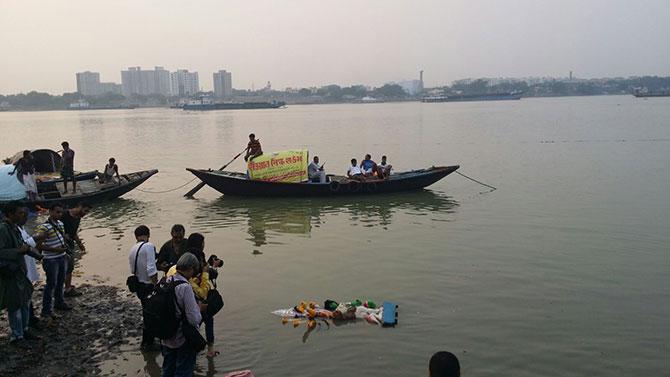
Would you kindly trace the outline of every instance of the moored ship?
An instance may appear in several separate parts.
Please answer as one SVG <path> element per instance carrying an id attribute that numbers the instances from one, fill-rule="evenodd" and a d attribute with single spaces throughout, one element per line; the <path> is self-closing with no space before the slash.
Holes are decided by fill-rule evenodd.
<path id="1" fill-rule="evenodd" d="M 182 110 L 198 110 L 202 111 L 209 110 L 237 110 L 260 109 L 274 109 L 286 106 L 286 103 L 282 101 L 260 102 L 230 102 L 226 103 L 222 102 L 213 102 L 204 98 L 191 101 L 182 106 Z"/>
<path id="2" fill-rule="evenodd" d="M 430 103 L 447 102 L 455 102 L 478 101 L 488 101 L 511 100 L 520 100 L 523 92 L 501 92 L 499 93 L 466 94 L 445 95 L 437 96 L 428 96 L 422 98 L 422 102 Z"/>
<path id="3" fill-rule="evenodd" d="M 652 91 L 650 91 L 646 88 L 635 88 L 632 93 L 635 97 L 639 98 L 658 97 L 670 97 L 670 90 Z"/>

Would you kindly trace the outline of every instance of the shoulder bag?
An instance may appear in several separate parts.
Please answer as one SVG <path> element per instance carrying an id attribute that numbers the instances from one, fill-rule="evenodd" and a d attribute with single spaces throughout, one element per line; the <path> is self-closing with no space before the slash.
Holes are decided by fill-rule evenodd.
<path id="1" fill-rule="evenodd" d="M 141 283 L 136 275 L 138 258 L 140 254 L 142 248 L 146 242 L 143 242 L 138 248 L 135 259 L 134 264 L 134 268 L 132 272 L 132 275 L 127 277 L 126 284 L 128 288 L 131 293 L 137 293 L 141 288 L 142 283 Z"/>

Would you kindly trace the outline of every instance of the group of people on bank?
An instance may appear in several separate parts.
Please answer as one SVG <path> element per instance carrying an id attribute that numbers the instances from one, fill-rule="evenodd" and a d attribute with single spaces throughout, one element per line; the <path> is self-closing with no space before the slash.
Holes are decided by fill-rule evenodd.
<path id="1" fill-rule="evenodd" d="M 73 308 L 65 302 L 65 298 L 82 295 L 72 283 L 72 276 L 75 266 L 76 251 L 85 252 L 86 247 L 78 235 L 80 220 L 90 212 L 91 205 L 80 203 L 70 208 L 65 208 L 58 203 L 51 206 L 48 217 L 45 222 L 37 226 L 33 234 L 29 234 L 24 227 L 27 221 L 29 212 L 27 207 L 19 202 L 6 203 L 2 211 L 5 220 L 0 223 L 0 309 L 7 309 L 11 333 L 10 344 L 16 344 L 37 339 L 30 329 L 39 327 L 42 320 L 53 320 L 61 317 L 53 311 L 68 311 Z M 37 317 L 32 298 L 34 284 L 41 279 L 36 265 L 41 262 L 46 280 L 42 299 L 41 316 Z"/>
<path id="2" fill-rule="evenodd" d="M 36 163 L 35 158 L 30 150 L 24 150 L 21 157 L 14 164 L 14 170 L 8 174 L 12 175 L 16 174 L 17 179 L 22 183 L 25 189 L 28 200 L 33 201 L 38 200 L 38 192 L 36 172 Z M 72 192 L 76 194 L 76 187 L 77 183 L 74 168 L 74 163 L 75 151 L 70 148 L 69 142 L 65 141 L 61 143 L 62 148 L 59 152 L 61 156 L 60 176 L 63 180 L 63 194 L 68 194 L 68 182 L 72 183 Z M 115 176 L 118 182 L 120 182 L 120 178 L 115 158 L 111 157 L 108 161 L 99 177 L 101 183 L 114 181 Z"/>
<path id="3" fill-rule="evenodd" d="M 191 233 L 187 238 L 185 227 L 179 223 L 171 227 L 171 239 L 165 242 L 157 253 L 156 248 L 150 241 L 150 229 L 144 225 L 137 227 L 134 232 L 137 243 L 131 247 L 128 257 L 130 272 L 140 283 L 135 292 L 144 309 L 148 302 L 149 297 L 159 283 L 159 273 L 165 276 L 161 283 L 168 284 L 181 281 L 190 283 L 174 286 L 174 293 L 176 301 L 175 312 L 176 318 L 184 318 L 191 325 L 197 328 L 204 323 L 208 357 L 213 357 L 219 354 L 214 348 L 214 316 L 219 309 L 212 310 L 212 297 L 219 294 L 216 290 L 217 268 L 222 267 L 223 261 L 213 254 L 205 256 L 205 237 L 199 233 Z M 194 368 L 197 353 L 186 340 L 182 328 L 180 327 L 172 338 L 161 340 L 163 358 L 163 376 L 185 375 Z M 148 329 L 150 324 L 143 323 L 142 350 L 149 350 L 153 347 L 155 339 Z"/>

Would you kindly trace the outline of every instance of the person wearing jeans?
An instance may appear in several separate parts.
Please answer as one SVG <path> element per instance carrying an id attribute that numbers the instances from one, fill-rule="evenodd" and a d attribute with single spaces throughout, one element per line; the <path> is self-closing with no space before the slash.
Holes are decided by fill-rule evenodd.
<path id="1" fill-rule="evenodd" d="M 66 255 L 62 255 L 60 256 L 51 258 L 45 257 L 42 262 L 46 277 L 46 283 L 43 296 L 42 316 L 47 317 L 51 315 L 52 301 L 55 298 L 55 308 L 59 309 L 66 305 L 64 301 L 64 284 L 67 265 Z"/>
<path id="2" fill-rule="evenodd" d="M 2 209 L 6 219 L 0 223 L 0 310 L 7 309 L 10 328 L 11 332 L 10 343 L 14 344 L 23 340 L 33 338 L 27 330 L 29 319 L 29 304 L 33 289 L 32 285 L 26 275 L 26 266 L 24 256 L 31 248 L 24 243 L 18 228 L 19 224 L 24 224 L 27 217 L 27 207 L 15 202 L 10 202 Z"/>
<path id="3" fill-rule="evenodd" d="M 52 299 L 55 298 L 55 302 L 54 309 L 63 311 L 72 309 L 64 302 L 64 284 L 67 265 L 66 248 L 67 250 L 64 226 L 61 220 L 63 216 L 64 210 L 62 204 L 55 204 L 50 207 L 48 220 L 36 228 L 38 238 L 44 240 L 37 244 L 37 249 L 43 252 L 43 259 L 42 263 L 46 278 L 46 284 L 43 295 L 42 316 L 46 318 L 52 315 Z"/>

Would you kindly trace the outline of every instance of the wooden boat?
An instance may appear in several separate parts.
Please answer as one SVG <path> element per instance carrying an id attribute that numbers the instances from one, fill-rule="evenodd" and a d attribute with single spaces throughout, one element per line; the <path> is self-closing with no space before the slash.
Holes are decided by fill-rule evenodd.
<path id="1" fill-rule="evenodd" d="M 62 161 L 62 157 L 55 151 L 48 149 L 36 149 L 31 151 L 34 159 L 35 167 L 35 175 L 38 191 L 45 190 L 50 183 L 59 183 L 63 182 L 60 172 Z M 85 172 L 74 171 L 74 177 L 76 181 L 88 180 L 94 178 L 98 173 L 97 169 Z M 15 164 L 23 155 L 22 151 L 2 161 L 7 164 Z"/>
<path id="2" fill-rule="evenodd" d="M 435 167 L 392 174 L 389 178 L 384 180 L 372 179 L 362 182 L 351 180 L 343 176 L 329 175 L 329 183 L 290 183 L 250 180 L 245 173 L 207 170 L 187 169 L 206 184 L 225 195 L 267 197 L 302 197 L 348 195 L 388 193 L 420 189 L 428 186 L 457 170 L 460 166 Z"/>
<path id="3" fill-rule="evenodd" d="M 120 179 L 102 183 L 95 177 L 77 182 L 76 193 L 70 192 L 64 193 L 63 182 L 51 182 L 44 187 L 39 189 L 39 199 L 35 201 L 24 201 L 31 208 L 39 207 L 48 207 L 52 204 L 56 203 L 60 203 L 66 206 L 74 205 L 79 202 L 83 201 L 89 203 L 94 203 L 114 199 L 123 195 L 134 189 L 159 171 L 158 170 L 149 170 L 136 172 L 120 175 Z M 67 186 L 72 190 L 71 182 Z"/>

